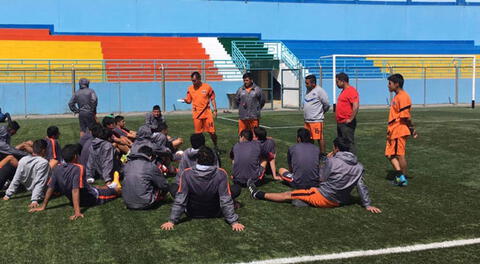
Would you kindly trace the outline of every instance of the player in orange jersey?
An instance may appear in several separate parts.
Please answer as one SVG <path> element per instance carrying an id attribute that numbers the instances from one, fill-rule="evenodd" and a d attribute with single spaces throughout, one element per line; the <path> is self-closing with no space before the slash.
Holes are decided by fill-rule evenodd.
<path id="1" fill-rule="evenodd" d="M 407 176 L 407 162 L 405 157 L 407 137 L 411 135 L 415 138 L 418 136 L 413 125 L 411 117 L 411 100 L 409 95 L 403 89 L 404 80 L 402 74 L 393 74 L 388 79 L 388 90 L 396 94 L 391 103 L 388 122 L 387 133 L 387 140 L 386 144 L 385 155 L 390 161 L 396 173 L 394 183 L 399 186 L 406 186 L 408 183 Z"/>
<path id="2" fill-rule="evenodd" d="M 217 116 L 217 108 L 215 98 L 215 94 L 211 86 L 205 83 L 202 83 L 200 73 L 196 72 L 192 72 L 191 77 L 192 85 L 188 89 L 186 97 L 184 98 L 184 102 L 188 104 L 192 104 L 192 114 L 195 132 L 195 133 L 199 133 L 208 132 L 216 149 L 218 149 L 217 144 L 217 136 L 215 131 L 214 120 Z M 210 105 L 210 101 L 213 107 L 213 114 Z"/>

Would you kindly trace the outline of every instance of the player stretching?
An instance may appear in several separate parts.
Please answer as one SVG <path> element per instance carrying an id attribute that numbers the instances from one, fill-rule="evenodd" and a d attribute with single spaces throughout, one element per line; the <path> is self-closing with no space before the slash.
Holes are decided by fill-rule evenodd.
<path id="1" fill-rule="evenodd" d="M 402 75 L 398 74 L 393 74 L 388 79 L 388 90 L 396 94 L 391 103 L 387 131 L 387 137 L 385 153 L 386 156 L 390 161 L 393 167 L 396 172 L 394 182 L 397 186 L 406 186 L 408 183 L 407 176 L 407 162 L 405 156 L 406 144 L 408 136 L 411 135 L 416 139 L 417 135 L 411 119 L 411 100 L 409 94 L 403 90 L 404 79 Z"/>
<path id="2" fill-rule="evenodd" d="M 217 136 L 215 132 L 214 120 L 217 116 L 217 108 L 215 98 L 215 94 L 211 86 L 201 81 L 201 75 L 197 72 L 192 72 L 191 77 L 192 85 L 188 89 L 186 97 L 183 101 L 188 104 L 192 104 L 192 114 L 194 126 L 195 133 L 199 133 L 208 132 L 216 149 L 218 149 L 217 144 Z M 213 107 L 213 116 L 210 106 L 210 101 Z"/>

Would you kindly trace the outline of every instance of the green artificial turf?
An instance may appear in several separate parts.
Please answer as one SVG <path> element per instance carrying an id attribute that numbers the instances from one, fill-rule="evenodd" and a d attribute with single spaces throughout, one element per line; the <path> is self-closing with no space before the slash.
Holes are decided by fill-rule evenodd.
<path id="1" fill-rule="evenodd" d="M 373 215 L 357 204 L 333 209 L 297 208 L 287 203 L 282 204 L 252 200 L 245 189 L 238 199 L 243 205 L 237 212 L 246 228 L 245 232 L 235 233 L 222 219 L 190 220 L 176 225 L 174 231 L 162 231 L 159 226 L 169 218 L 171 199 L 157 209 L 148 211 L 130 211 L 125 209 L 122 198 L 98 207 L 83 209 L 85 218 L 75 221 L 67 219 L 74 212 L 64 197 L 52 200 L 46 211 L 33 214 L 28 214 L 29 193 L 19 193 L 9 201 L 0 201 L 0 233 L 3 239 L 0 245 L 0 263 L 73 263 L 225 263 L 333 253 L 356 250 L 381 248 L 480 237 L 479 191 L 480 123 L 479 111 L 465 108 L 437 108 L 433 109 L 413 109 L 413 116 L 419 135 L 419 139 L 407 141 L 407 155 L 412 179 L 406 188 L 395 187 L 385 178 L 391 168 L 383 154 L 385 145 L 387 110 L 360 110 L 356 135 L 359 160 L 366 168 L 366 180 L 374 206 L 382 208 L 383 214 Z M 465 247 L 343 260 L 326 263 L 478 263 L 478 245 Z M 286 166 L 286 151 L 295 141 L 296 126 L 303 126 L 302 112 L 264 112 L 260 123 L 273 128 L 267 131 L 277 142 L 277 168 Z M 13 139 L 13 143 L 44 137 L 48 125 L 57 125 L 61 132 L 61 145 L 78 141 L 78 121 L 74 119 L 43 119 L 39 120 L 20 120 L 21 130 Z M 226 171 L 232 170 L 228 156 L 230 149 L 237 140 L 237 125 L 229 120 L 217 119 L 216 124 L 220 147 L 225 151 L 221 158 Z M 188 137 L 194 131 L 190 115 L 167 115 L 170 135 L 186 138 L 185 148 L 189 146 Z M 329 113 L 326 118 L 325 138 L 329 149 L 336 134 L 336 127 L 333 114 Z M 277 182 L 270 181 L 259 189 L 272 192 L 287 191 L 287 187 Z M 144 121 L 142 117 L 127 118 L 127 127 L 136 128 Z M 228 118 L 235 118 L 235 114 L 223 114 Z M 291 128 L 274 129 L 283 125 Z M 212 145 L 208 135 L 207 144 Z"/>

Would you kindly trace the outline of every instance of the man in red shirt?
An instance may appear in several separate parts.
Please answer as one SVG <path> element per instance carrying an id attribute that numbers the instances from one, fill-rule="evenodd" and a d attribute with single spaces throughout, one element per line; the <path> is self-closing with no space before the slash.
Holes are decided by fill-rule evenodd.
<path id="1" fill-rule="evenodd" d="M 205 83 L 202 83 L 200 73 L 194 71 L 191 75 L 192 85 L 188 89 L 186 97 L 184 98 L 184 102 L 188 104 L 192 104 L 192 116 L 194 124 L 195 133 L 199 133 L 208 132 L 216 149 L 217 149 L 217 137 L 214 124 L 214 120 L 217 116 L 217 108 L 215 98 L 215 94 L 211 86 Z M 210 105 L 210 101 L 213 107 L 213 114 Z"/>
<path id="2" fill-rule="evenodd" d="M 349 79 L 348 75 L 342 72 L 343 73 L 336 74 L 336 84 L 339 89 L 342 89 L 342 91 L 338 97 L 336 107 L 337 132 L 338 138 L 344 138 L 348 139 L 351 144 L 350 148 L 350 152 L 356 154 L 356 147 L 354 142 L 354 136 L 356 125 L 356 116 L 358 112 L 359 106 L 359 96 L 356 88 L 349 84 Z"/>

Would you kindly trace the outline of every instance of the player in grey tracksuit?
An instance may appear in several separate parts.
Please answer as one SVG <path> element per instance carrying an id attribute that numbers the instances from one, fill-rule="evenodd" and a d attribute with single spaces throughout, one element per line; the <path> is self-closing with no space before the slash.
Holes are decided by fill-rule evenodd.
<path id="1" fill-rule="evenodd" d="M 325 144 L 323 134 L 323 126 L 325 114 L 330 108 L 328 96 L 324 89 L 316 84 L 316 79 L 315 75 L 308 75 L 305 79 L 305 83 L 307 90 L 307 92 L 304 97 L 304 105 L 303 103 L 304 116 L 305 128 L 309 129 L 313 140 L 318 140 L 321 152 L 325 154 Z"/>
<path id="2" fill-rule="evenodd" d="M 198 151 L 201 147 L 205 145 L 205 138 L 203 133 L 195 133 L 197 134 L 192 134 L 190 138 L 190 142 L 192 147 L 184 150 L 181 158 L 178 164 L 178 171 L 176 177 L 176 181 L 178 185 L 181 173 L 186 169 L 195 167 L 197 163 L 197 157 Z M 220 160 L 215 153 L 215 160 L 214 165 L 221 168 Z"/>
<path id="3" fill-rule="evenodd" d="M 117 165 L 115 161 L 115 150 L 111 142 L 108 141 L 109 136 L 107 130 L 100 126 L 95 126 L 92 132 L 92 135 L 94 138 L 91 145 L 88 150 L 89 151 L 89 155 L 86 167 L 86 172 L 87 182 L 92 183 L 97 176 L 101 176 L 105 182 L 107 184 L 111 182 L 113 178 L 113 174 L 115 170 L 118 170 Z"/>
<path id="4" fill-rule="evenodd" d="M 335 149 L 320 170 L 320 184 L 316 187 L 311 188 L 307 190 L 295 190 L 290 192 L 278 193 L 266 193 L 258 190 L 253 182 L 247 183 L 253 199 L 268 200 L 278 202 L 288 201 L 297 199 L 317 207 L 333 207 L 350 204 L 352 203 L 351 195 L 351 191 L 356 187 L 360 197 L 362 206 L 372 213 L 380 213 L 381 209 L 372 206 L 367 187 L 363 181 L 364 171 L 363 165 L 358 162 L 357 158 L 353 153 L 349 152 L 350 146 L 350 142 L 343 138 L 336 138 L 334 142 Z"/>
<path id="5" fill-rule="evenodd" d="M 15 135 L 17 131 L 20 127 L 17 122 L 13 121 L 6 126 L 0 126 L 0 161 L 10 155 L 14 156 L 14 158 L 18 160 L 23 157 L 28 155 L 28 153 L 14 147 L 10 145 L 11 136 Z M 2 189 L 8 181 L 12 180 L 14 176 L 16 168 L 10 162 L 0 168 L 0 189 Z"/>
<path id="6" fill-rule="evenodd" d="M 151 148 L 147 146 L 142 146 L 136 154 L 130 155 L 129 160 L 124 167 L 124 179 L 122 183 L 122 196 L 126 206 L 130 209 L 146 209 L 150 208 L 155 204 L 163 200 L 168 190 L 169 185 L 163 174 L 152 160 L 153 156 L 153 152 Z"/>
<path id="7" fill-rule="evenodd" d="M 165 124 L 165 119 L 161 112 L 160 108 L 158 105 L 154 105 L 156 106 L 153 106 L 152 112 L 146 113 L 145 122 L 145 124 L 153 130 L 159 129 L 158 128 L 160 124 Z"/>
<path id="8" fill-rule="evenodd" d="M 233 230 L 240 231 L 245 227 L 238 223 L 239 216 L 235 212 L 233 199 L 240 194 L 240 189 L 231 189 L 228 182 L 228 174 L 224 170 L 214 166 L 214 153 L 209 147 L 201 147 L 198 153 L 197 164 L 194 168 L 185 170 L 181 175 L 177 194 L 176 194 L 174 203 L 171 209 L 170 220 L 162 225 L 162 229 L 172 230 L 175 224 L 179 223 L 181 216 L 185 213 L 192 218 L 209 218 L 224 217 L 227 223 L 231 225 Z"/>
<path id="9" fill-rule="evenodd" d="M 80 133 L 81 138 L 87 130 L 96 122 L 96 118 L 98 99 L 95 91 L 89 88 L 89 80 L 85 78 L 80 78 L 79 83 L 80 89 L 75 92 L 72 96 L 68 104 L 69 107 L 72 112 L 79 115 Z"/>
<path id="10" fill-rule="evenodd" d="M 49 162 L 45 158 L 47 147 L 47 142 L 42 139 L 34 141 L 33 146 L 34 154 L 21 158 L 14 176 L 7 190 L 3 199 L 6 200 L 10 199 L 16 192 L 21 184 L 25 186 L 28 191 L 32 191 L 30 208 L 38 206 L 38 202 L 43 199 L 46 183 L 49 177 L 50 171 Z"/>
<path id="11" fill-rule="evenodd" d="M 236 93 L 235 98 L 235 102 L 237 103 L 239 111 L 239 133 L 244 129 L 252 129 L 259 125 L 259 119 L 261 115 L 261 110 L 265 104 L 265 96 L 261 88 L 254 83 L 252 77 L 249 73 L 243 74 L 244 85 L 239 88 Z"/>

